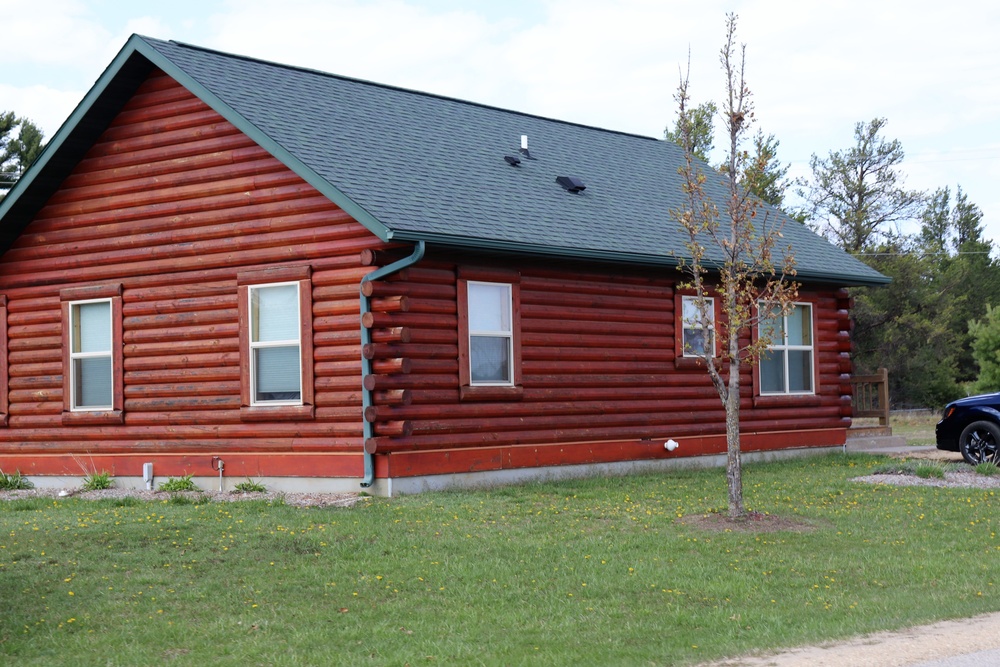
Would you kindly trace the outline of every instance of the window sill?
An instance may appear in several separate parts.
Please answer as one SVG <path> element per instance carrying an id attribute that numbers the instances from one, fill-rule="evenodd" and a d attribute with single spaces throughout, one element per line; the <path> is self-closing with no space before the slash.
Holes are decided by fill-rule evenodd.
<path id="1" fill-rule="evenodd" d="M 124 424 L 124 412 L 121 410 L 108 410 L 104 411 L 64 411 L 62 414 L 62 425 L 89 425 L 120 424 Z"/>
<path id="2" fill-rule="evenodd" d="M 311 405 L 301 405 L 295 406 L 284 405 L 280 406 L 243 406 L 240 410 L 240 417 L 242 422 L 266 422 L 315 420 L 315 407 Z"/>
<path id="3" fill-rule="evenodd" d="M 519 401 L 523 399 L 523 386 L 517 385 L 515 386 L 461 386 L 459 395 L 460 401 L 467 402 L 510 401 Z"/>
<path id="4" fill-rule="evenodd" d="M 821 401 L 821 397 L 815 394 L 771 394 L 754 396 L 753 401 L 753 407 L 785 406 L 802 407 L 812 407 L 820 405 Z"/>

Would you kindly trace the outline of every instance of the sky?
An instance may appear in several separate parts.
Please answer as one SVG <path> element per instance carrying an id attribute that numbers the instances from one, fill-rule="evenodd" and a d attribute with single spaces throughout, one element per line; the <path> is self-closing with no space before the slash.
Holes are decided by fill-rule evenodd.
<path id="1" fill-rule="evenodd" d="M 855 124 L 881 117 L 889 119 L 883 136 L 900 141 L 907 157 L 900 168 L 909 189 L 961 188 L 983 212 L 987 235 L 1000 244 L 1000 3 L 960 0 L 697 1 L 651 0 L 179 0 L 164 2 L 95 0 L 0 0 L 0 108 L 33 120 L 51 138 L 133 32 L 619 131 L 659 138 L 676 117 L 674 93 L 690 53 L 690 91 L 694 103 L 721 100 L 725 87 L 719 59 L 728 11 L 739 15 L 737 40 L 746 45 L 746 79 L 754 97 L 756 126 L 781 141 L 777 159 L 790 166 L 790 176 L 808 176 L 810 157 L 852 147 Z M 715 162 L 723 158 L 721 133 L 716 140 Z"/>

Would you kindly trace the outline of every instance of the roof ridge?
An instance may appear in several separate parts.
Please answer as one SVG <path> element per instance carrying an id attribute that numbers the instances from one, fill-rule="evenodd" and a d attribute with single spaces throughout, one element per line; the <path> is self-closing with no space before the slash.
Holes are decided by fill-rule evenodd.
<path id="1" fill-rule="evenodd" d="M 175 40 L 163 40 L 137 35 L 146 41 L 165 43 L 193 50 L 216 54 L 222 56 L 290 70 L 295 70 L 355 83 L 419 96 L 439 99 L 466 105 L 559 124 L 651 141 L 664 141 L 655 137 L 550 117 L 435 93 L 338 74 L 321 70 L 238 54 Z"/>

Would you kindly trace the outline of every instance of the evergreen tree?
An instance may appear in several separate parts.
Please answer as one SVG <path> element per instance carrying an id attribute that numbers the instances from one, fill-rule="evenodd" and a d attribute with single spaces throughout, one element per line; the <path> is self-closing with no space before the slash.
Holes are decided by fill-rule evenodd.
<path id="1" fill-rule="evenodd" d="M 843 151 L 831 151 L 825 160 L 813 155 L 810 161 L 812 181 L 799 181 L 799 194 L 809 202 L 809 217 L 820 224 L 820 230 L 849 252 L 861 252 L 892 233 L 891 224 L 915 216 L 923 199 L 923 193 L 905 189 L 898 167 L 905 157 L 899 140 L 886 140 L 880 134 L 887 121 L 883 118 L 876 118 L 867 124 L 859 122 L 855 127 L 855 146 Z"/>
<path id="2" fill-rule="evenodd" d="M 30 120 L 18 117 L 12 112 L 0 112 L 0 200 L 39 155 L 44 147 L 42 131 Z"/>
<path id="3" fill-rule="evenodd" d="M 691 152 L 694 156 L 708 163 L 711 151 L 714 147 L 714 118 L 718 112 L 718 108 L 714 102 L 709 101 L 686 111 L 688 118 L 684 119 L 679 114 L 673 130 L 667 128 L 664 132 L 664 138 L 679 145 L 683 146 L 682 123 L 690 123 Z"/>

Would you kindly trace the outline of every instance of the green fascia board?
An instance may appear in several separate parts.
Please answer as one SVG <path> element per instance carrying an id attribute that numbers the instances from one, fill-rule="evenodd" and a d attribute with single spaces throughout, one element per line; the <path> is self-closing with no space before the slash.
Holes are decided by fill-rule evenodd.
<path id="1" fill-rule="evenodd" d="M 421 241 L 434 246 L 502 253 L 523 256 L 553 257 L 578 260 L 604 262 L 637 266 L 651 266 L 673 268 L 680 266 L 684 258 L 559 247 L 532 245 L 504 241 L 414 232 L 403 232 L 395 233 L 390 231 L 389 240 L 415 243 Z M 890 283 L 892 278 L 882 275 L 866 279 L 855 276 L 846 276 L 840 273 L 809 270 L 804 271 L 798 270 L 793 280 L 801 282 L 834 284 L 840 286 L 878 286 Z M 705 268 L 711 271 L 718 271 L 721 267 L 715 263 L 705 261 Z"/>
<path id="2" fill-rule="evenodd" d="M 390 229 L 379 221 L 374 216 L 313 170 L 217 96 L 210 90 L 189 75 L 138 35 L 133 35 L 129 42 L 135 50 L 191 92 L 325 196 L 383 241 L 388 241 Z"/>

